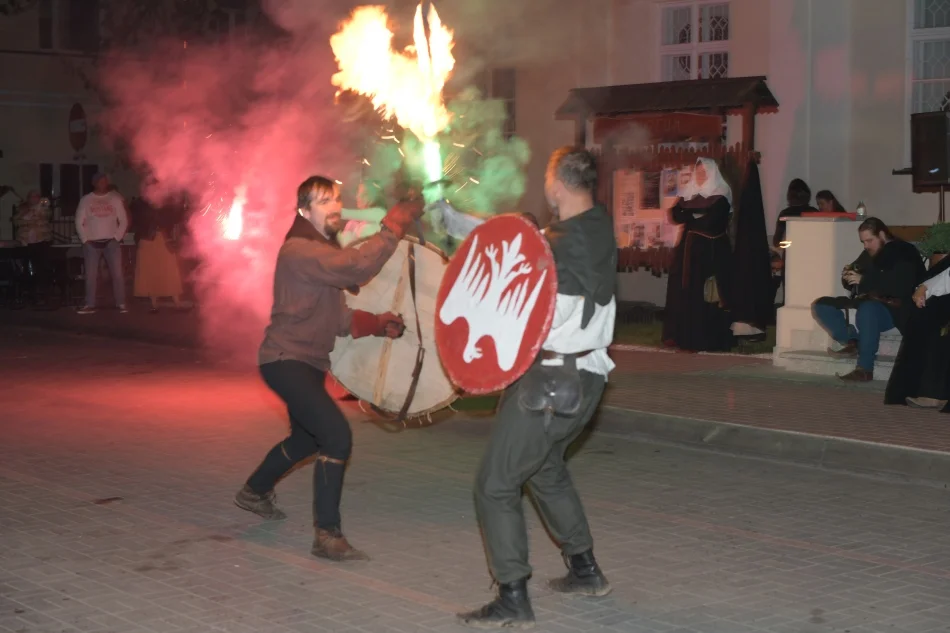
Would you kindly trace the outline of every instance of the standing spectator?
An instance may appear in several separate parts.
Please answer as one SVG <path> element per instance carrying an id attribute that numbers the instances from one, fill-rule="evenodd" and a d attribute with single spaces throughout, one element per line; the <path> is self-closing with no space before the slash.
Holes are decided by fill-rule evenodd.
<path id="1" fill-rule="evenodd" d="M 51 212 L 48 200 L 42 199 L 39 191 L 33 190 L 28 193 L 26 200 L 18 206 L 15 218 L 17 229 L 17 240 L 26 246 L 37 244 L 48 244 L 52 241 Z"/>
<path id="2" fill-rule="evenodd" d="M 727 351 L 734 346 L 735 341 L 731 327 L 733 320 L 730 313 L 732 293 L 732 252 L 728 233 L 732 204 L 732 193 L 714 160 L 701 157 L 697 162 L 690 181 L 672 209 L 672 223 L 683 225 L 683 230 L 676 247 L 668 281 L 662 339 L 666 345 L 686 351 Z"/>
<path id="3" fill-rule="evenodd" d="M 39 191 L 33 190 L 28 193 L 27 198 L 16 210 L 15 221 L 17 230 L 16 239 L 26 247 L 30 264 L 29 286 L 35 302 L 44 303 L 37 298 L 37 291 L 41 284 L 47 284 L 50 280 L 50 250 L 52 243 L 51 210 L 48 199 L 42 199 Z"/>
<path id="4" fill-rule="evenodd" d="M 157 209 L 145 200 L 141 200 L 139 206 L 137 234 L 138 242 L 134 282 L 134 296 L 139 297 L 148 297 L 151 303 L 151 313 L 158 313 L 158 299 L 170 296 L 176 308 L 181 309 L 182 280 L 178 261 L 173 245 L 174 218 L 164 212 L 169 209 Z"/>
<path id="5" fill-rule="evenodd" d="M 121 242 L 129 225 L 124 200 L 118 192 L 110 190 L 110 181 L 104 173 L 98 173 L 93 176 L 92 182 L 94 190 L 81 198 L 75 217 L 77 231 L 83 246 L 86 296 L 84 305 L 77 313 L 82 314 L 93 314 L 96 309 L 96 302 L 99 262 L 104 253 L 112 281 L 115 304 L 121 313 L 126 313 L 125 292 L 121 258 Z"/>

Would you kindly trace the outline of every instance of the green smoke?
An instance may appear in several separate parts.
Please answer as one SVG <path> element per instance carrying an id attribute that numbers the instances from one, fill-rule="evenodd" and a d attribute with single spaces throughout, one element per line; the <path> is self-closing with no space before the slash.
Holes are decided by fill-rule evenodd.
<path id="1" fill-rule="evenodd" d="M 462 94 L 460 98 L 449 104 L 449 109 L 453 116 L 451 125 L 445 132 L 442 139 L 444 176 L 453 182 L 446 189 L 446 197 L 459 211 L 484 215 L 513 211 L 524 194 L 526 186 L 525 168 L 530 158 L 530 151 L 526 142 L 518 137 L 504 138 L 506 111 L 502 101 L 485 101 L 480 99 L 477 91 L 471 90 Z"/>
<path id="2" fill-rule="evenodd" d="M 517 137 L 505 138 L 504 129 L 506 118 L 505 104 L 501 101 L 483 100 L 476 89 L 468 89 L 447 105 L 452 117 L 450 125 L 435 138 L 424 142 L 407 130 L 403 130 L 393 124 L 384 126 L 367 146 L 364 158 L 362 181 L 364 188 L 381 193 L 374 205 L 385 205 L 385 200 L 404 195 L 408 186 L 421 192 L 428 203 L 444 198 L 459 212 L 483 217 L 516 210 L 526 188 L 525 168 L 531 157 L 527 142 Z M 450 254 L 456 245 L 446 236 L 436 214 L 427 214 L 427 238 Z"/>

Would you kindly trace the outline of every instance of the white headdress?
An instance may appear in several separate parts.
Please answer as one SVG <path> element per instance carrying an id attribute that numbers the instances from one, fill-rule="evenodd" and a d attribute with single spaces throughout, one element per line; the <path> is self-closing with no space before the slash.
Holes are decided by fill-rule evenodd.
<path id="1" fill-rule="evenodd" d="M 695 167 L 689 182 L 680 192 L 682 198 L 687 201 L 697 196 L 702 196 L 707 198 L 715 196 L 723 196 L 732 204 L 732 193 L 730 187 L 723 177 L 715 161 L 709 158 L 699 158 L 696 163 L 703 166 L 706 172 L 707 178 L 702 185 L 697 184 Z"/>

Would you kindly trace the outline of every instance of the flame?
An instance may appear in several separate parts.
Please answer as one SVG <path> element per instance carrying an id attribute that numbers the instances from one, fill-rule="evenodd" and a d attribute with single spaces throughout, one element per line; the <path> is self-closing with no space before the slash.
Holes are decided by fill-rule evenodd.
<path id="1" fill-rule="evenodd" d="M 235 190 L 235 197 L 227 216 L 224 221 L 224 237 L 229 240 L 236 240 L 240 238 L 243 232 L 243 212 L 246 201 L 246 187 L 242 185 Z"/>
<path id="2" fill-rule="evenodd" d="M 333 76 L 332 83 L 342 91 L 351 90 L 369 97 L 375 107 L 387 119 L 395 118 L 399 125 L 411 131 L 422 140 L 431 139 L 449 124 L 450 116 L 443 101 L 442 90 L 455 65 L 452 53 L 453 35 L 442 23 L 434 6 L 430 3 L 427 18 L 430 36 L 426 38 L 421 2 L 415 10 L 413 36 L 414 44 L 401 53 L 392 49 L 393 33 L 387 25 L 388 17 L 383 6 L 358 7 L 329 41 L 341 71 Z"/>

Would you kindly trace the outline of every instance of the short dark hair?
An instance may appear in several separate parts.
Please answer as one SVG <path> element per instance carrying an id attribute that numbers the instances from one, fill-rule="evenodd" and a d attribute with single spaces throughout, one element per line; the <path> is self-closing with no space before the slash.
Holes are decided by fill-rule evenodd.
<path id="1" fill-rule="evenodd" d="M 304 209 L 308 207 L 313 197 L 314 192 L 321 193 L 328 192 L 332 193 L 336 183 L 332 180 L 322 176 L 312 176 L 298 186 L 297 195 L 297 209 Z"/>
<path id="2" fill-rule="evenodd" d="M 815 200 L 826 200 L 832 203 L 834 211 L 839 212 L 844 212 L 845 210 L 842 204 L 837 199 L 833 193 L 829 190 L 821 190 L 815 194 Z"/>
<path id="3" fill-rule="evenodd" d="M 794 206 L 800 206 L 809 204 L 811 200 L 811 192 L 810 188 L 805 181 L 799 178 L 795 178 L 789 183 L 787 193 L 787 203 Z"/>
<path id="4" fill-rule="evenodd" d="M 588 192 L 593 195 L 596 191 L 598 174 L 596 160 L 592 153 L 584 148 L 573 146 L 564 146 L 554 151 L 550 158 L 547 169 L 556 179 L 562 181 L 569 189 Z"/>
<path id="5" fill-rule="evenodd" d="M 875 236 L 884 233 L 887 239 L 894 239 L 894 237 L 887 225 L 881 220 L 875 217 L 869 217 L 863 221 L 858 228 L 859 233 L 866 231 L 871 231 Z"/>

